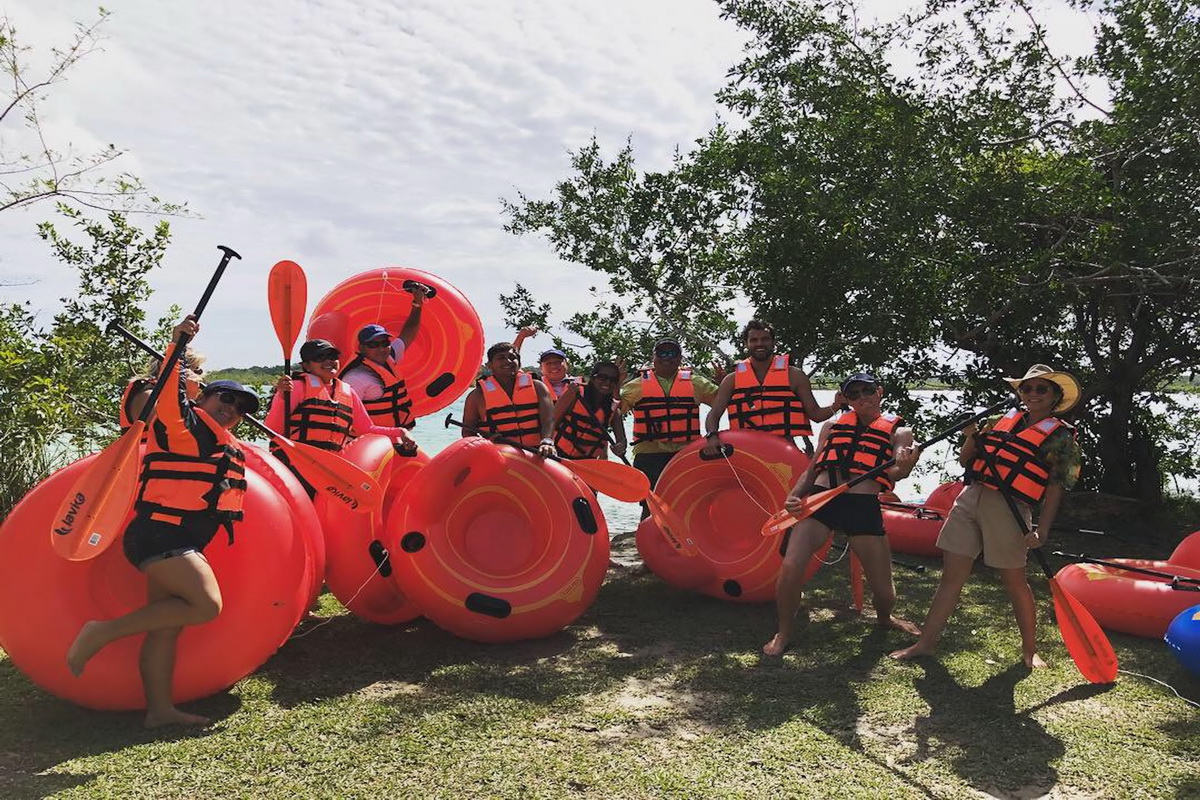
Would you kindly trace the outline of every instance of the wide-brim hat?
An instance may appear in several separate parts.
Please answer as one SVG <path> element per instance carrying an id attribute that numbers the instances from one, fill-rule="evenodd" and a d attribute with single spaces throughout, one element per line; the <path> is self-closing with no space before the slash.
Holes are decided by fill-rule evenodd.
<path id="1" fill-rule="evenodd" d="M 256 393 L 246 386 L 236 381 L 227 379 L 222 379 L 208 383 L 202 391 L 205 396 L 222 392 L 231 392 L 245 396 L 250 402 L 250 408 L 248 413 L 253 414 L 259 413 L 260 401 Z"/>
<path id="2" fill-rule="evenodd" d="M 1062 395 L 1058 402 L 1052 410 L 1052 413 L 1069 411 L 1077 405 L 1081 396 L 1081 388 L 1078 380 L 1068 373 L 1057 371 L 1044 364 L 1033 364 L 1023 377 L 1008 377 L 1004 379 L 1016 390 L 1024 381 L 1036 378 L 1049 381 L 1057 385 L 1062 390 Z"/>

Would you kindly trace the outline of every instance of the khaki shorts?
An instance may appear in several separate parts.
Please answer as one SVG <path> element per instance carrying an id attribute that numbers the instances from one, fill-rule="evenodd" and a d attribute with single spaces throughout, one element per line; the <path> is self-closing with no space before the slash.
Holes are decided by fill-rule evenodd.
<path id="1" fill-rule="evenodd" d="M 985 565 L 998 569 L 1025 568 L 1028 550 L 1023 536 L 1006 501 L 999 491 L 977 483 L 969 486 L 959 495 L 937 539 L 937 546 L 947 552 L 974 558 L 982 553 Z M 1026 504 L 1018 501 L 1016 505 L 1029 529 L 1031 525 L 1031 508 Z"/>

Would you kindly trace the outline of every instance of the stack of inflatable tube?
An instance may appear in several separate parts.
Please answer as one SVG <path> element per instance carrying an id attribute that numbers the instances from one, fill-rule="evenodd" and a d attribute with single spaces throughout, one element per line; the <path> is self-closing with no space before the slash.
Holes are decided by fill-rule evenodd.
<path id="1" fill-rule="evenodd" d="M 1155 638 L 1163 637 L 1172 621 L 1200 599 L 1196 592 L 1172 588 L 1170 579 L 1129 572 L 1115 567 L 1083 563 L 1067 565 L 1057 573 L 1058 582 L 1084 605 L 1102 627 L 1129 634 Z M 1195 532 L 1183 541 L 1166 561 L 1112 558 L 1104 560 L 1139 568 L 1148 569 L 1185 578 L 1200 579 L 1200 532 Z"/>
<path id="2" fill-rule="evenodd" d="M 387 519 L 393 576 L 401 592 L 412 598 L 425 617 L 456 636 L 484 642 L 502 642 L 543 637 L 557 632 L 578 618 L 594 600 L 608 568 L 609 544 L 607 527 L 593 492 L 567 468 L 505 445 L 493 445 L 481 439 L 461 439 L 438 454 L 408 482 L 407 488 Z"/>
<path id="3" fill-rule="evenodd" d="M 315 507 L 323 528 L 327 554 L 325 582 L 332 594 L 352 613 L 365 620 L 381 624 L 400 624 L 420 616 L 420 611 L 399 589 L 393 580 L 390 553 L 383 542 L 386 516 L 409 481 L 431 459 L 423 453 L 410 457 L 396 455 L 391 441 L 383 436 L 373 434 L 356 438 L 340 454 L 379 480 L 385 491 L 383 506 L 371 513 L 361 513 L 348 508 L 340 501 L 317 497 Z"/>
<path id="4" fill-rule="evenodd" d="M 941 557 L 941 551 L 936 545 L 936 540 L 954 502 L 964 486 L 960 481 L 939 485 L 923 503 L 888 503 L 883 506 L 884 527 L 890 548 L 895 552 L 930 557 Z"/>
<path id="5" fill-rule="evenodd" d="M 763 538 L 759 529 L 770 515 L 781 508 L 788 492 L 807 467 L 808 459 L 804 453 L 780 437 L 751 430 L 722 431 L 723 456 L 709 458 L 701 454 L 705 441 L 692 442 L 669 462 L 654 490 L 677 514 L 699 553 L 687 557 L 667 545 L 657 524 L 649 518 L 639 526 L 636 537 L 637 547 L 648 568 L 672 586 L 736 602 L 760 602 L 772 599 L 782 560 L 780 537 Z"/>
<path id="6" fill-rule="evenodd" d="M 0 528 L 0 637 L 15 666 L 46 691 L 83 706 L 96 709 L 123 710 L 145 708 L 137 661 L 143 636 L 126 637 L 106 647 L 92 659 L 81 677 L 72 677 L 65 664 L 65 651 L 85 621 L 117 617 L 146 604 L 146 580 L 124 557 L 119 539 L 95 559 L 72 562 L 55 555 L 50 542 L 52 517 L 61 498 L 95 459 L 93 455 L 52 474 L 19 503 Z M 310 503 L 296 479 L 276 461 L 248 445 L 245 520 L 236 524 L 234 546 L 219 532 L 205 552 L 220 585 L 225 608 L 215 620 L 204 625 L 185 628 L 179 640 L 173 690 L 175 702 L 183 702 L 221 691 L 255 670 L 285 642 L 315 596 L 324 564 L 314 563 L 320 557 L 320 529 Z"/>
<path id="7" fill-rule="evenodd" d="M 358 352 L 357 333 L 366 324 L 381 324 L 393 335 L 398 335 L 411 310 L 412 295 L 402 289 L 405 281 L 414 280 L 434 288 L 437 296 L 424 302 L 418 334 L 403 356 L 403 373 L 416 418 L 432 413 L 452 403 L 471 386 L 483 357 L 484 343 L 482 325 L 472 305 L 460 291 L 436 275 L 419 270 L 397 266 L 363 272 L 340 283 L 321 299 L 313 309 L 308 330 L 308 338 L 323 338 L 333 342 L 341 350 L 343 366 Z"/>

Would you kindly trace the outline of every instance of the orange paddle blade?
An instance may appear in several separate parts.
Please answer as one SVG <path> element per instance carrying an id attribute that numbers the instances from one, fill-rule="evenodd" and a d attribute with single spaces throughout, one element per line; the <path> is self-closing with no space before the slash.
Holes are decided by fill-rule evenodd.
<path id="1" fill-rule="evenodd" d="M 268 300 L 271 317 L 277 336 L 286 357 L 289 357 L 300 332 L 306 312 L 307 300 L 307 283 L 305 274 L 300 266 L 293 261 L 285 260 L 276 263 L 269 273 L 268 284 Z"/>
<path id="2" fill-rule="evenodd" d="M 1093 684 L 1105 684 L 1115 682 L 1118 671 L 1118 659 L 1109 640 L 1093 617 L 1082 604 L 1054 579 L 1050 577 L 1049 582 L 1054 602 L 1056 619 L 1066 648 L 1084 678 Z"/>
<path id="3" fill-rule="evenodd" d="M 770 536 L 783 533 L 796 523 L 808 517 L 836 497 L 849 489 L 850 483 L 844 483 L 834 488 L 804 497 L 800 508 L 795 511 L 782 510 L 776 513 L 765 522 L 760 531 L 763 536 Z"/>
<path id="4" fill-rule="evenodd" d="M 582 459 L 578 460 L 560 459 L 561 463 L 577 475 L 586 483 L 594 489 L 624 502 L 637 502 L 646 498 L 650 489 L 649 478 L 638 469 L 616 462 L 598 459 Z"/>
<path id="5" fill-rule="evenodd" d="M 683 556 L 690 557 L 697 555 L 698 551 L 693 541 L 686 534 L 685 527 L 678 515 L 661 497 L 653 492 L 648 491 L 645 498 L 650 515 L 658 526 L 664 538 Z"/>
<path id="6" fill-rule="evenodd" d="M 53 518 L 51 537 L 52 546 L 58 555 L 72 561 L 88 560 L 99 555 L 120 536 L 136 495 L 140 463 L 139 443 L 147 423 L 139 419 L 134 425 L 100 454 L 65 496 Z"/>
<path id="7" fill-rule="evenodd" d="M 336 453 L 286 439 L 277 435 L 271 440 L 285 451 L 289 463 L 319 492 L 341 501 L 351 510 L 361 513 L 369 513 L 381 506 L 383 499 L 383 491 L 378 481 L 365 471 Z"/>
<path id="8" fill-rule="evenodd" d="M 855 554 L 851 551 L 850 556 L 850 583 L 853 601 L 856 610 L 861 613 L 864 605 L 863 574 L 863 570 L 861 562 Z"/>

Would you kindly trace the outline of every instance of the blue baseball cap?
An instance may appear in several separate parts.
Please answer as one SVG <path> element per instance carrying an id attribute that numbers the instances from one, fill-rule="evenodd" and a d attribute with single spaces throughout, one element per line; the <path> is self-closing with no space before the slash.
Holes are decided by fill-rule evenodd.
<path id="1" fill-rule="evenodd" d="M 552 348 L 541 353 L 539 357 L 539 363 L 551 357 L 557 357 L 566 360 L 567 356 L 565 352 L 560 349 Z"/>
<path id="2" fill-rule="evenodd" d="M 866 373 L 855 373 L 844 380 L 839 387 L 839 391 L 845 392 L 849 385 L 853 383 L 862 383 L 874 385 L 878 385 L 878 381 L 873 375 Z"/>
<path id="3" fill-rule="evenodd" d="M 390 337 L 390 333 L 382 325 L 376 324 L 369 324 L 360 329 L 357 335 L 357 339 L 360 344 L 363 344 L 381 336 L 386 336 Z"/>
<path id="4" fill-rule="evenodd" d="M 256 393 L 244 385 L 236 381 L 227 379 L 221 379 L 206 384 L 201 393 L 205 396 L 227 391 L 244 395 L 250 400 L 252 406 L 247 413 L 256 414 L 259 410 L 260 402 Z"/>

